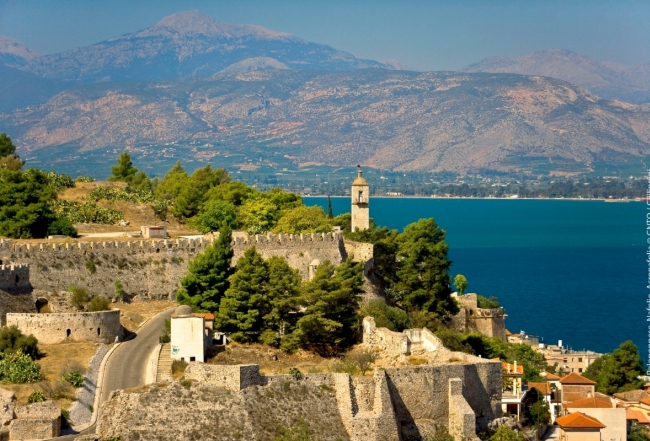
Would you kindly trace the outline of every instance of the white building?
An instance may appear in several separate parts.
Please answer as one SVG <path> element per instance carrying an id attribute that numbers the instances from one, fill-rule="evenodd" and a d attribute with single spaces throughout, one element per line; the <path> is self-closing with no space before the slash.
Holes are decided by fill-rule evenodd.
<path id="1" fill-rule="evenodd" d="M 171 316 L 171 359 L 189 362 L 197 361 L 201 362 L 205 362 L 205 357 L 206 349 L 212 345 L 213 321 L 214 318 L 212 314 L 197 314 L 193 313 L 191 307 L 184 305 L 180 305 Z"/>

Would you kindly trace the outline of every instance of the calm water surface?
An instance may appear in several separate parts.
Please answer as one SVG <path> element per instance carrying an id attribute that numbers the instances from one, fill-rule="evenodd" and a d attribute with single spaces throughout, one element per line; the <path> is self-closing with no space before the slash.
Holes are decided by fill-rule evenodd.
<path id="1" fill-rule="evenodd" d="M 622 203 L 606 203 L 602 201 L 373 198 L 370 203 L 371 216 L 377 224 L 401 230 L 407 225 L 421 218 L 433 217 L 446 232 L 453 264 L 451 274 L 464 274 L 469 282 L 468 291 L 497 296 L 507 312 L 506 327 L 512 332 L 524 331 L 543 337 L 545 343 L 556 344 L 560 338 L 567 347 L 605 352 L 613 350 L 624 340 L 633 340 L 647 361 L 646 283 L 647 279 L 645 221 L 646 205 L 638 202 Z M 331 198 L 334 214 L 350 211 L 349 198 Z M 327 206 L 327 198 L 305 198 L 305 204 Z"/>

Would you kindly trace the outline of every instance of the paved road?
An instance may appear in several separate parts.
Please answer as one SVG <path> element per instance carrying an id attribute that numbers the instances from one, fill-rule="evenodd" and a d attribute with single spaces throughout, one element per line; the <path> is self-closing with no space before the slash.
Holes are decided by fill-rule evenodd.
<path id="1" fill-rule="evenodd" d="M 136 335 L 121 343 L 112 354 L 106 364 L 100 399 L 100 405 L 108 400 L 111 390 L 125 389 L 145 385 L 145 378 L 146 366 L 152 351 L 158 344 L 164 320 L 169 318 L 174 309 L 174 307 L 156 315 L 137 331 Z M 73 440 L 78 434 L 56 438 L 56 440 Z M 85 434 L 94 433 L 95 427 L 94 425 L 80 433 Z"/>

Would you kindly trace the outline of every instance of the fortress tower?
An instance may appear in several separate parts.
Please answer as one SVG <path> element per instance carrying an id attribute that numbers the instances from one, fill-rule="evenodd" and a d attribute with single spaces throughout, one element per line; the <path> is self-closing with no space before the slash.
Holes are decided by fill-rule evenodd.
<path id="1" fill-rule="evenodd" d="M 361 230 L 365 230 L 369 228 L 369 186 L 366 180 L 362 176 L 362 172 L 360 166 L 358 166 L 358 176 L 353 182 L 351 188 L 351 231 Z"/>

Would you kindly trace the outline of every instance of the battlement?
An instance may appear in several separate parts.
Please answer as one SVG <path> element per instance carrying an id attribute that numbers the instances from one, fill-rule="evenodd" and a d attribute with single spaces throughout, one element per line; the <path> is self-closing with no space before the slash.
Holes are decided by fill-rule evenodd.
<path id="1" fill-rule="evenodd" d="M 53 243 L 49 242 L 39 243 L 15 244 L 10 250 L 16 253 L 47 251 L 86 250 L 129 250 L 133 249 L 148 252 L 159 252 L 163 250 L 176 250 L 174 249 L 193 251 L 198 248 L 202 248 L 212 242 L 204 239 L 165 239 L 163 240 L 145 240 L 123 241 L 101 241 L 79 242 Z"/>
<path id="2" fill-rule="evenodd" d="M 293 234 L 274 234 L 270 233 L 263 235 L 255 235 L 244 237 L 237 237 L 233 238 L 233 247 L 240 246 L 249 246 L 261 244 L 277 244 L 300 243 L 300 244 L 314 242 L 337 242 L 341 240 L 342 236 L 340 232 L 328 233 Z"/>
<path id="3" fill-rule="evenodd" d="M 29 275 L 29 264 L 10 264 L 6 265 L 0 265 L 0 289 L 8 289 L 25 288 L 30 286 Z"/>

